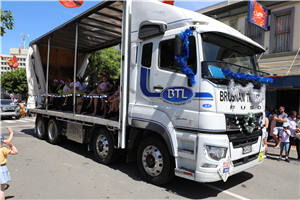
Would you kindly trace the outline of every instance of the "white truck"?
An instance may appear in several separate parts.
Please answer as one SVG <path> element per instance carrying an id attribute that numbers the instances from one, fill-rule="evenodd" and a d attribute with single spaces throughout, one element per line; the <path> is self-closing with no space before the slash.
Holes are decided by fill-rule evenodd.
<path id="1" fill-rule="evenodd" d="M 120 153 L 126 153 L 128 162 L 137 160 L 139 170 L 144 180 L 157 185 L 164 184 L 176 176 L 200 182 L 226 181 L 228 177 L 261 163 L 265 149 L 263 139 L 265 135 L 264 121 L 265 95 L 265 80 L 267 75 L 259 70 L 256 55 L 265 52 L 261 46 L 231 27 L 204 15 L 154 0 L 136 1 L 104 1 L 67 22 L 31 42 L 26 65 L 29 93 L 28 104 L 29 112 L 37 114 L 35 130 L 39 139 L 48 139 L 50 143 L 58 144 L 63 136 L 88 146 L 88 150 L 93 150 L 97 161 L 103 164 L 108 164 L 116 160 Z M 40 108 L 39 104 L 48 93 L 48 82 L 56 78 L 60 79 L 69 76 L 83 75 L 88 64 L 89 52 L 121 44 L 121 86 L 119 120 L 104 119 L 100 116 L 81 115 L 76 109 L 76 93 L 73 89 L 73 112 Z"/>

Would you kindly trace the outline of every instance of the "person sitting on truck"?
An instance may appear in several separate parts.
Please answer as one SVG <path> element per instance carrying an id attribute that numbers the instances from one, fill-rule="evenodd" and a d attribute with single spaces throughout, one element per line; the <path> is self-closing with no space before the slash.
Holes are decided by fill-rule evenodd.
<path id="1" fill-rule="evenodd" d="M 106 119 L 111 118 L 117 118 L 119 113 L 118 110 L 119 110 L 120 96 L 120 78 L 116 80 L 115 83 L 117 86 L 117 91 L 115 93 L 108 97 L 108 101 L 110 104 L 110 109 L 105 117 Z"/>
<path id="2" fill-rule="evenodd" d="M 105 72 L 100 74 L 100 76 L 102 79 L 102 80 L 96 90 L 93 90 L 90 95 L 97 95 L 103 96 L 101 95 L 106 95 L 111 91 L 113 87 L 113 83 L 110 79 L 110 76 L 108 72 L 107 71 Z M 92 115 L 96 115 L 97 110 L 98 100 L 97 98 L 91 98 L 89 105 L 85 108 L 87 108 L 91 107 L 92 103 L 93 99 L 94 101 L 94 111 Z M 105 98 L 101 98 L 101 102 L 102 104 L 100 110 L 104 110 L 104 114 L 102 115 L 106 115 L 107 111 L 107 107 L 106 105 Z"/>
<path id="3" fill-rule="evenodd" d="M 82 87 L 82 91 L 86 92 L 87 84 L 85 83 L 83 78 L 81 77 L 79 81 L 80 82 Z"/>
<path id="4" fill-rule="evenodd" d="M 75 85 L 76 93 L 81 93 L 79 94 L 83 93 L 81 83 L 80 85 L 79 79 L 80 78 L 76 77 L 76 81 Z M 71 84 L 66 84 L 69 89 L 70 90 L 66 91 L 67 92 L 62 94 L 66 95 L 64 94 L 70 94 L 74 91 L 72 90 L 74 87 L 74 83 L 72 82 L 69 83 Z M 65 98 L 64 102 L 62 106 L 66 106 L 67 104 L 68 96 L 65 96 Z M 73 79 L 70 77 L 67 79 L 70 81 Z"/>
<path id="5" fill-rule="evenodd" d="M 49 88 L 49 93 L 47 94 L 52 95 L 56 95 L 58 90 L 58 80 L 56 79 L 53 80 L 53 86 L 52 84 Z M 48 105 L 53 105 L 53 103 L 54 97 L 50 96 L 50 101 Z M 43 105 L 46 100 L 46 96 L 44 96 L 44 99 L 42 103 L 40 104 Z"/>
<path id="6" fill-rule="evenodd" d="M 61 79 L 58 87 L 58 94 L 63 94 L 66 81 L 63 79 Z"/>

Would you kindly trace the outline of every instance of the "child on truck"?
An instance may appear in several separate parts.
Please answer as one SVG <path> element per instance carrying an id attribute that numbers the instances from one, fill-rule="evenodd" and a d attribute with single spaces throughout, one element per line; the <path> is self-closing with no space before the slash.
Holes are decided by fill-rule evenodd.
<path id="1" fill-rule="evenodd" d="M 1 192 L 0 199 L 3 200 L 5 199 L 5 191 L 4 193 L 5 186 L 11 179 L 10 174 L 6 166 L 7 162 L 7 155 L 14 155 L 18 154 L 18 150 L 17 149 L 11 142 L 13 136 L 13 132 L 11 128 L 9 126 L 8 130 L 10 134 L 9 138 L 6 141 L 2 135 L 1 137 Z M 5 144 L 9 146 L 11 148 L 3 147 L 2 146 L 3 144 Z"/>
<path id="2" fill-rule="evenodd" d="M 283 129 L 280 131 L 279 136 L 279 141 L 281 141 L 280 146 L 280 156 L 278 160 L 279 161 L 283 160 L 282 159 L 282 153 L 284 148 L 285 148 L 286 158 L 285 160 L 288 162 L 290 162 L 289 158 L 288 157 L 288 151 L 290 143 L 289 142 L 289 138 L 291 134 L 290 130 L 288 130 L 289 126 L 289 123 L 288 122 L 284 122 L 283 125 Z"/>
<path id="3" fill-rule="evenodd" d="M 96 90 L 93 90 L 90 95 L 107 95 L 107 93 L 111 91 L 113 87 L 113 85 L 110 81 L 110 77 L 108 72 L 103 72 L 105 73 L 101 73 L 100 76 L 102 78 L 102 82 L 100 82 L 100 83 Z M 91 107 L 92 103 L 92 102 L 94 99 L 94 111 L 92 115 L 96 115 L 97 110 L 98 100 L 97 98 L 93 99 L 91 99 L 89 105 L 85 108 L 87 108 Z M 104 115 L 106 115 L 107 111 L 107 107 L 105 102 L 105 98 L 101 98 L 101 101 L 102 105 L 100 109 L 100 110 L 104 110 Z"/>

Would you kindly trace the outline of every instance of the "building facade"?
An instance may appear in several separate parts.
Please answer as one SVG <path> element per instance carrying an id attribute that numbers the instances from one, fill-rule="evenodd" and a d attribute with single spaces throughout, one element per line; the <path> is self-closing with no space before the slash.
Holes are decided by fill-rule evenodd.
<path id="1" fill-rule="evenodd" d="M 10 48 L 10 55 L 1 55 L 4 57 L 8 59 L 11 58 L 13 58 L 14 54 L 17 57 L 19 65 L 18 68 L 11 68 L 5 60 L 2 56 L 0 60 L 1 74 L 7 73 L 6 72 L 22 68 L 25 68 L 26 63 L 26 59 L 28 51 L 28 49 L 14 48 Z M 1 94 L 8 94 L 6 90 L 3 88 L 1 88 Z"/>
<path id="2" fill-rule="evenodd" d="M 274 80 L 267 88 L 266 104 L 268 107 L 277 108 L 280 106 L 285 106 L 287 112 L 294 109 L 298 114 L 300 111 L 300 38 L 300 1 L 256 1 L 269 9 L 269 14 L 268 21 L 269 27 L 267 31 L 252 24 L 248 23 L 247 15 L 248 13 L 248 1 L 227 1 L 196 11 L 198 12 L 218 20 L 234 28 L 258 43 L 266 49 L 266 52 L 256 56 L 259 62 L 260 70 L 269 73 Z"/>
<path id="3" fill-rule="evenodd" d="M 25 67 L 26 60 L 28 49 L 15 48 L 11 48 L 10 51 L 10 55 L 1 55 L 4 57 L 8 59 L 13 57 L 15 55 L 18 59 L 19 64 L 18 68 L 26 68 Z M 1 70 L 1 74 L 6 73 L 4 72 L 11 71 L 17 69 L 17 68 L 11 68 L 5 60 L 5 59 L 1 57 L 1 64 L 0 62 Z"/>

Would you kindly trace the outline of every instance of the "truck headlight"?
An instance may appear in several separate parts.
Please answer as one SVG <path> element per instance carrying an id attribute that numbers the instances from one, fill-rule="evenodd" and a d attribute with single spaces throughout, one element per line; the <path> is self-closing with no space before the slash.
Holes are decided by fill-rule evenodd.
<path id="1" fill-rule="evenodd" d="M 210 158 L 217 161 L 221 160 L 221 159 L 226 157 L 227 149 L 228 148 L 220 147 L 206 145 L 205 148 L 209 157 Z"/>
<path id="2" fill-rule="evenodd" d="M 15 111 L 20 111 L 20 106 L 19 106 L 17 107 L 16 107 Z"/>

